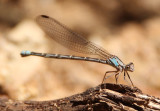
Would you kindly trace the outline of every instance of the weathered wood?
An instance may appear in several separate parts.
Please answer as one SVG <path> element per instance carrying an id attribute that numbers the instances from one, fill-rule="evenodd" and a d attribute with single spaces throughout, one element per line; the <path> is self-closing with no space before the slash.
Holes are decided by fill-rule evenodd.
<path id="1" fill-rule="evenodd" d="M 134 111 L 139 110 L 137 111 L 149 110 L 147 111 L 154 110 L 160 110 L 160 99 L 155 97 L 144 94 L 143 94 L 141 90 L 135 87 L 134 88 L 126 85 L 106 83 L 93 88 L 91 88 L 82 93 L 73 95 L 73 96 L 68 97 L 56 100 L 46 101 L 18 101 L 0 98 L 0 111 L 27 111 L 53 111 L 51 110 L 58 111 L 129 111 Z"/>

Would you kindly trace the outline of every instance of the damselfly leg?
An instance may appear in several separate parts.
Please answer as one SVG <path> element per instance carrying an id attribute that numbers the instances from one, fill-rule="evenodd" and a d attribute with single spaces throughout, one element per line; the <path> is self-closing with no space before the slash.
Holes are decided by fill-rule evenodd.
<path id="1" fill-rule="evenodd" d="M 102 85 L 104 83 L 105 79 L 109 78 L 110 77 L 112 76 L 115 75 L 116 78 L 116 75 L 118 75 L 119 74 L 119 71 L 107 71 L 105 74 L 102 81 Z M 106 77 L 107 74 L 112 73 Z M 117 80 L 116 80 L 116 83 L 117 83 Z M 118 78 L 117 79 L 118 79 Z"/>
<path id="2" fill-rule="evenodd" d="M 117 71 L 116 75 L 115 73 L 116 85 L 118 83 L 118 79 L 120 74 L 121 74 L 121 71 Z"/>
<path id="3" fill-rule="evenodd" d="M 133 83 L 127 71 L 125 71 L 133 87 L 134 87 Z"/>
<path id="4" fill-rule="evenodd" d="M 124 80 L 129 84 L 130 84 L 127 80 L 126 78 L 125 80 L 126 75 L 126 73 L 128 77 L 133 87 L 134 87 L 133 83 L 127 71 L 124 71 Z"/>

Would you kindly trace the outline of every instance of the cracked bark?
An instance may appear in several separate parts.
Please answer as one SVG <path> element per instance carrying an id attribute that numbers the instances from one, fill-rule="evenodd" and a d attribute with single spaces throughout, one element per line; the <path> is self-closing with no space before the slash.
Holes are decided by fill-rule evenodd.
<path id="1" fill-rule="evenodd" d="M 30 111 L 53 111 L 51 110 L 58 111 L 129 111 L 134 111 L 139 110 L 137 111 L 149 110 L 147 111 L 154 110 L 160 110 L 160 99 L 149 95 L 143 94 L 141 90 L 135 87 L 134 88 L 126 85 L 106 83 L 89 89 L 84 92 L 68 97 L 60 99 L 47 101 L 18 101 L 0 98 L 0 111 L 23 111 L 21 110 Z"/>

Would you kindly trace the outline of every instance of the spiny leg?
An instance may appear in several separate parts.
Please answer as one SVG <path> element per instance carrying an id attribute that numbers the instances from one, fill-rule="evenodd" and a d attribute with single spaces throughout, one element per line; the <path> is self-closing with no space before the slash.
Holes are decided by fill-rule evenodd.
<path id="1" fill-rule="evenodd" d="M 129 84 L 130 84 L 128 80 L 126 78 L 126 71 L 124 71 L 124 80 Z"/>
<path id="2" fill-rule="evenodd" d="M 126 72 L 124 70 L 124 80 L 129 84 L 130 84 L 126 78 L 125 80 L 126 74 Z"/>
<path id="3" fill-rule="evenodd" d="M 118 73 L 113 73 L 111 74 L 104 78 L 106 79 L 112 76 L 117 74 Z"/>
<path id="4" fill-rule="evenodd" d="M 128 77 L 133 87 L 134 87 L 133 83 L 127 71 L 126 72 Z"/>
<path id="5" fill-rule="evenodd" d="M 115 73 L 116 85 L 118 83 L 118 79 L 121 72 L 119 71 L 117 71 L 116 75 Z"/>
<path id="6" fill-rule="evenodd" d="M 115 74 L 117 71 L 107 71 L 104 76 L 101 84 L 103 84 L 105 79 L 106 79 L 106 74 L 111 73 L 114 73 Z M 107 76 L 107 78 L 111 76 L 114 75 L 112 74 L 109 76 Z"/>

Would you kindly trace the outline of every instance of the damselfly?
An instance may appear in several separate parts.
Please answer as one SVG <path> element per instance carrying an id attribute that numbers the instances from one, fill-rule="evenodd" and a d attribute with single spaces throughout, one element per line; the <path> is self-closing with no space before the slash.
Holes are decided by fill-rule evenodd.
<path id="1" fill-rule="evenodd" d="M 96 62 L 100 63 L 107 64 L 117 69 L 115 70 L 117 71 L 107 71 L 104 76 L 102 82 L 103 83 L 105 79 L 111 76 L 112 75 L 115 75 L 116 82 L 117 84 L 118 77 L 123 71 L 124 73 L 124 80 L 126 75 L 127 75 L 133 87 L 133 82 L 132 82 L 130 77 L 128 73 L 128 71 L 133 72 L 134 70 L 134 65 L 132 62 L 128 64 L 125 65 L 118 57 L 107 52 L 106 50 L 90 41 L 87 40 L 80 35 L 74 32 L 70 29 L 53 18 L 50 17 L 45 15 L 41 15 L 36 18 L 36 20 L 37 22 L 47 35 L 57 42 L 66 47 L 74 51 L 80 52 L 81 53 L 93 55 L 97 55 L 99 58 L 84 57 L 68 55 L 54 54 L 44 53 L 40 53 L 28 51 L 22 51 L 21 54 L 22 57 L 29 56 L 38 56 L 48 58 L 67 59 L 81 60 L 86 61 Z M 109 76 L 106 77 L 106 76 L 109 72 L 110 73 L 112 74 Z M 103 59 L 100 59 L 101 58 Z"/>

